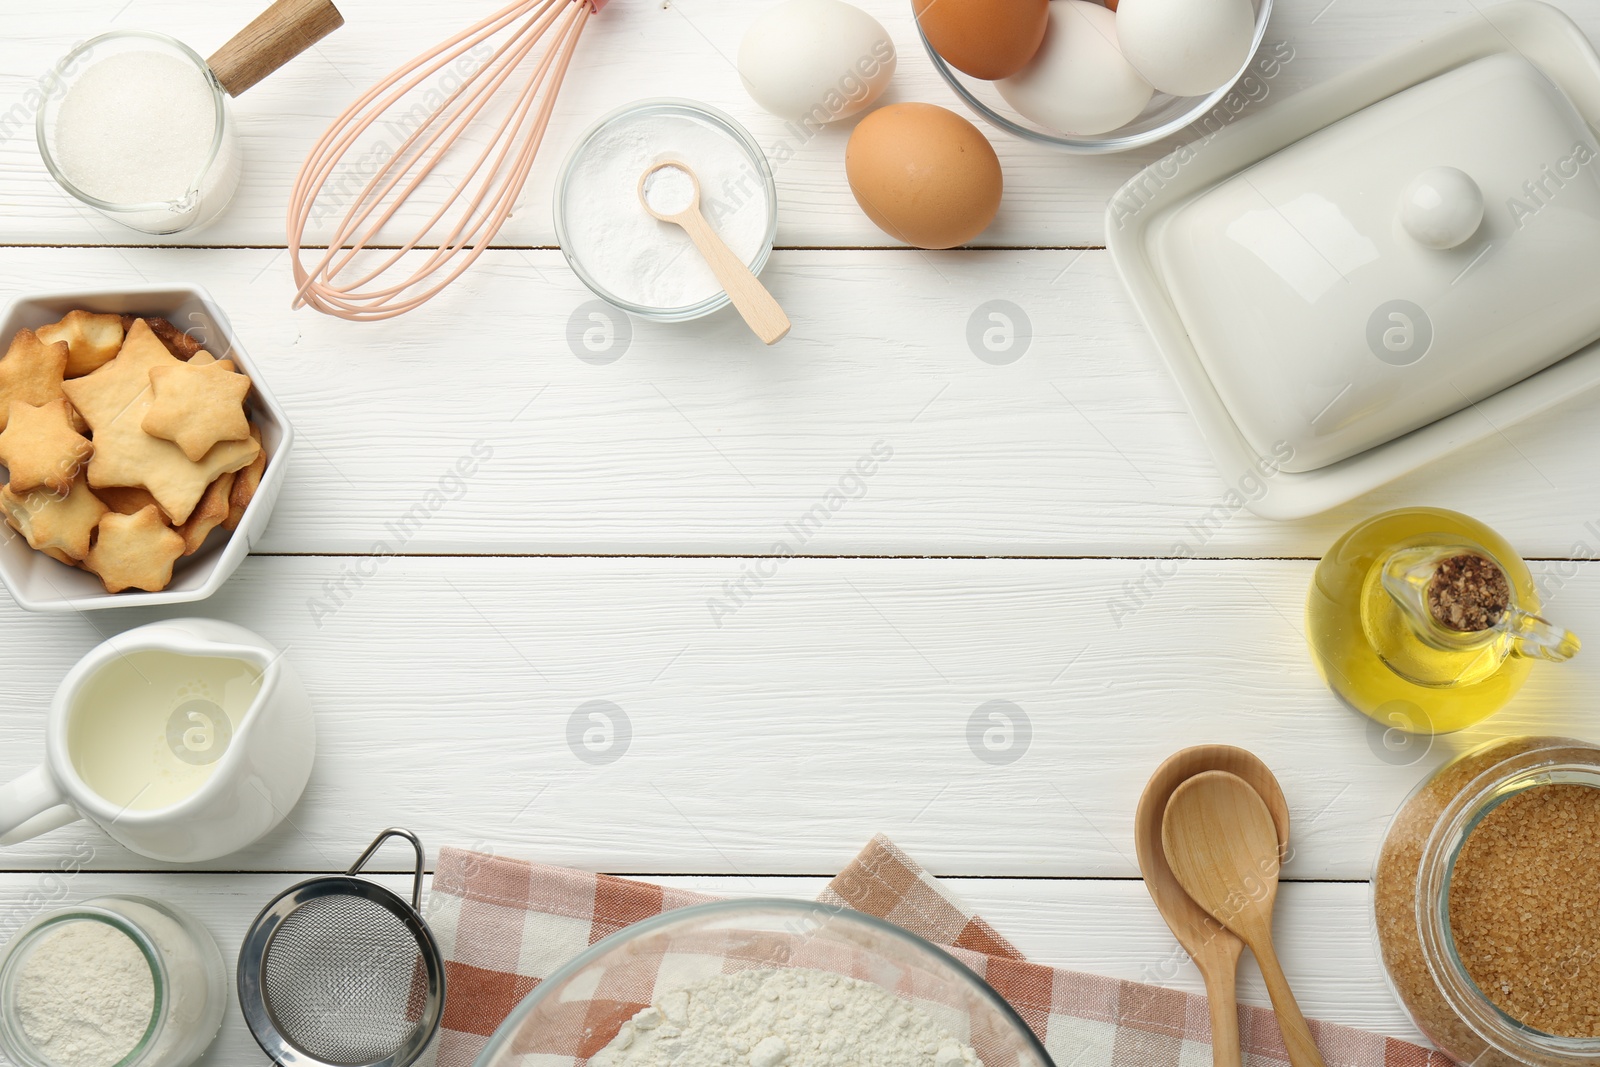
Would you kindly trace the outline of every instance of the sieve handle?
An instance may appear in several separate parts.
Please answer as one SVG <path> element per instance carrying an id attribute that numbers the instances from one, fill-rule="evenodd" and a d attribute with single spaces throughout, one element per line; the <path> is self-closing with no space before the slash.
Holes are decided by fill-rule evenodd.
<path id="1" fill-rule="evenodd" d="M 345 873 L 352 877 L 360 873 L 373 856 L 384 843 L 391 838 L 400 837 L 410 842 L 416 854 L 416 861 L 412 897 L 412 910 L 420 915 L 422 887 L 426 861 L 424 848 L 417 835 L 403 828 L 390 828 L 381 832 L 350 869 Z"/>

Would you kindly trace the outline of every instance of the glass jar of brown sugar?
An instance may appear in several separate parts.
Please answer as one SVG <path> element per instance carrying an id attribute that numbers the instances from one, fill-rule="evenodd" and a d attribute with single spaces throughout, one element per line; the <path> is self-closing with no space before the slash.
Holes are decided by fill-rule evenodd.
<path id="1" fill-rule="evenodd" d="M 1568 738 L 1534 737 L 1495 741 L 1464 754 L 1425 781 L 1402 806 L 1386 835 L 1373 876 L 1376 932 L 1383 961 L 1396 996 L 1425 1035 L 1454 1059 L 1478 1067 L 1600 1065 L 1600 746 Z"/>

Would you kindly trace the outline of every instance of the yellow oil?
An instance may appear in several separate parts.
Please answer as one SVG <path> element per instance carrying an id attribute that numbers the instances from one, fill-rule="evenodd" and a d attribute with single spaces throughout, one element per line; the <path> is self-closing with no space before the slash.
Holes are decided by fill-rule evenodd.
<path id="1" fill-rule="evenodd" d="M 1502 654 L 1502 645 L 1456 650 L 1438 649 L 1420 639 L 1397 605 L 1379 583 L 1383 563 L 1397 550 L 1473 542 L 1495 556 L 1511 582 L 1518 605 L 1537 613 L 1539 602 L 1531 573 L 1509 544 L 1486 525 L 1460 513 L 1434 508 L 1410 508 L 1385 513 L 1360 524 L 1335 543 L 1317 567 L 1307 602 L 1307 634 L 1312 656 L 1326 683 L 1343 701 L 1386 726 L 1416 733 L 1444 733 L 1470 727 L 1503 707 L 1525 683 L 1532 660 Z"/>

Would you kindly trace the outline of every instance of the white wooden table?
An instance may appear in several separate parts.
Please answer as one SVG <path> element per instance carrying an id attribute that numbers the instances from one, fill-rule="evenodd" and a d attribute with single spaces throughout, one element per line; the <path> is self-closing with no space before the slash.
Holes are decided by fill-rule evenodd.
<path id="1" fill-rule="evenodd" d="M 168 870 L 79 825 L 0 854 L 0 938 L 49 905 L 115 890 L 166 898 L 201 915 L 230 955 L 259 904 L 304 873 L 342 869 L 381 826 L 411 826 L 431 848 L 449 843 L 736 894 L 812 895 L 874 832 L 885 831 L 964 895 L 1038 961 L 1199 990 L 1137 879 L 1131 814 L 1147 774 L 1174 749 L 1209 740 L 1249 746 L 1276 768 L 1294 808 L 1296 845 L 1279 921 L 1285 962 L 1309 1014 L 1402 1036 L 1416 1036 L 1386 990 L 1370 939 L 1366 876 L 1388 818 L 1411 787 L 1454 752 L 1502 732 L 1592 732 L 1600 659 L 1540 670 L 1516 704 L 1481 729 L 1397 751 L 1322 688 L 1305 652 L 1300 607 L 1315 558 L 1349 525 L 1383 508 L 1421 502 L 1465 510 L 1495 525 L 1552 577 L 1551 612 L 1581 635 L 1600 635 L 1600 572 L 1581 561 L 1600 552 L 1593 401 L 1505 432 L 1349 506 L 1308 521 L 1275 525 L 1228 506 L 1227 492 L 1101 249 L 1108 194 L 1159 150 L 1092 159 L 1052 153 L 993 134 L 1008 178 L 1004 211 L 979 248 L 936 254 L 890 248 L 855 207 L 842 174 L 845 129 L 826 131 L 777 168 L 783 219 L 767 280 L 797 324 L 789 340 L 767 352 L 728 313 L 688 327 L 634 322 L 627 350 L 610 362 L 577 358 L 568 322 L 591 299 L 552 245 L 551 176 L 575 133 L 606 109 L 648 95 L 699 97 L 739 117 L 769 147 L 783 130 L 747 100 L 729 58 L 758 4 L 751 0 L 614 0 L 586 38 L 522 209 L 476 272 L 428 309 L 388 324 L 354 325 L 291 311 L 283 219 L 287 188 L 305 150 L 358 89 L 492 5 L 410 0 L 340 0 L 350 24 L 237 105 L 250 170 L 236 204 L 213 228 L 163 248 L 78 209 L 52 187 L 36 156 L 26 94 L 34 77 L 77 40 L 108 26 L 163 29 L 208 52 L 254 14 L 250 0 L 64 0 L 7 4 L 0 27 L 0 282 L 7 293 L 190 280 L 212 288 L 301 433 L 288 484 L 262 549 L 200 613 L 243 623 L 289 651 L 319 705 L 320 763 L 290 826 L 203 870 Z M 1261 107 L 1472 12 L 1476 0 L 1280 0 L 1268 37 L 1289 55 Z M 63 673 L 98 641 L 159 613 L 32 616 L 0 604 L 0 776 L 18 776 L 41 759 L 41 714 Z M 891 29 L 902 56 L 891 98 L 955 104 L 922 56 L 904 0 L 862 0 Z M 969 320 L 994 298 L 1026 313 L 1020 356 L 1003 366 L 977 358 L 965 339 Z M 493 456 L 389 558 L 370 554 L 475 444 Z M 1022 711 L 1009 762 L 980 759 L 971 724 L 995 700 Z M 570 723 L 591 701 L 610 701 L 626 718 L 606 752 L 568 745 Z M 848 495 L 790 559 L 773 555 L 793 524 L 841 485 Z M 262 1061 L 233 1012 L 208 1064 Z M 1600 4 L 1556 0 L 1599 39 Z M 873 448 L 892 454 L 860 485 L 845 476 Z M 1266 1003 L 1253 969 L 1244 997 Z"/>

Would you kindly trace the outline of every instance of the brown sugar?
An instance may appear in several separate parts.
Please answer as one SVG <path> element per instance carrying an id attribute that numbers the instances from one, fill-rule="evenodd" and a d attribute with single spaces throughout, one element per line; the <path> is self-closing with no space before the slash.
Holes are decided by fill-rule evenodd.
<path id="1" fill-rule="evenodd" d="M 1454 1010 L 1435 977 L 1433 956 L 1422 943 L 1418 914 L 1427 904 L 1419 899 L 1419 877 L 1430 856 L 1430 837 L 1453 802 L 1470 792 L 1475 781 L 1495 767 L 1538 752 L 1551 761 L 1583 761 L 1595 758 L 1594 749 L 1571 739 L 1552 737 L 1515 737 L 1488 744 L 1449 763 L 1425 783 L 1403 804 L 1385 837 L 1374 875 L 1374 914 L 1385 968 L 1401 1001 L 1427 1038 L 1460 1062 L 1479 1067 L 1521 1067 L 1524 1063 L 1489 1046 L 1478 1032 Z"/>
<path id="2" fill-rule="evenodd" d="M 1478 989 L 1506 1014 L 1537 1031 L 1561 1037 L 1600 1037 L 1600 789 L 1574 784 L 1549 784 L 1527 788 L 1492 809 L 1467 838 L 1456 862 L 1449 895 L 1450 925 L 1459 958 Z"/>
<path id="3" fill-rule="evenodd" d="M 1495 562 L 1477 554 L 1462 554 L 1446 559 L 1438 565 L 1426 591 L 1428 607 L 1433 618 L 1444 627 L 1460 632 L 1476 632 L 1486 630 L 1498 623 L 1510 604 L 1510 587 L 1505 573 Z"/>

